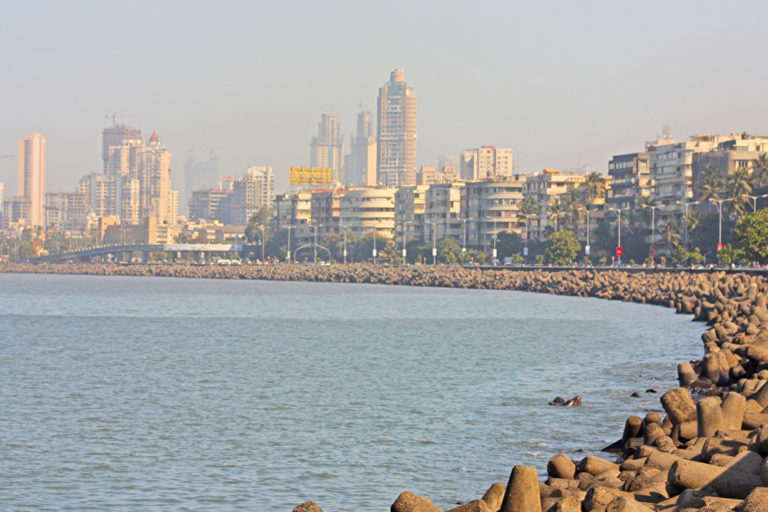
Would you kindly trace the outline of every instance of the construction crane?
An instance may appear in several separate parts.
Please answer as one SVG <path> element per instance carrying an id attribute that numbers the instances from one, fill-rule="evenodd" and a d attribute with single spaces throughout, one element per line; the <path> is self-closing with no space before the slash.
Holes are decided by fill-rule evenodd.
<path id="1" fill-rule="evenodd" d="M 112 119 L 112 127 L 116 127 L 116 119 L 119 118 L 137 118 L 140 116 L 132 115 L 122 115 L 115 112 L 111 114 L 104 115 L 106 119 Z"/>

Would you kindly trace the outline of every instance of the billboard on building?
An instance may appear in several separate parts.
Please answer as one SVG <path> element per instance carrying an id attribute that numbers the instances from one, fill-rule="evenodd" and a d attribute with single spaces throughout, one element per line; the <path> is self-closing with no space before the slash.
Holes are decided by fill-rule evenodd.
<path id="1" fill-rule="evenodd" d="M 332 185 L 332 172 L 331 168 L 297 167 L 290 167 L 289 181 L 291 185 Z"/>

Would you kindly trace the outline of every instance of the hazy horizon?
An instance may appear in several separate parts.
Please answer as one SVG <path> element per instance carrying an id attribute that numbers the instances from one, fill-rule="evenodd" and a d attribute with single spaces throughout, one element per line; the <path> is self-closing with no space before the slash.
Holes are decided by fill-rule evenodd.
<path id="1" fill-rule="evenodd" d="M 457 155 L 461 150 L 482 145 L 510 146 L 519 153 L 520 172 L 535 172 L 545 167 L 564 169 L 592 166 L 605 173 L 610 155 L 638 151 L 667 124 L 677 140 L 698 133 L 746 132 L 768 135 L 768 109 L 764 93 L 768 70 L 758 55 L 766 40 L 762 25 L 768 14 L 768 5 L 749 1 L 727 8 L 716 2 L 646 2 L 639 4 L 553 2 L 529 4 L 485 2 L 456 5 L 433 2 L 412 3 L 397 0 L 379 6 L 349 2 L 236 3 L 219 1 L 214 7 L 176 1 L 121 4 L 77 2 L 42 4 L 11 2 L 0 21 L 0 45 L 5 79 L 0 82 L 3 122 L 0 126 L 0 154 L 17 154 L 18 139 L 36 131 L 47 138 L 47 191 L 71 191 L 84 173 L 101 172 L 101 133 L 111 112 L 129 116 L 116 121 L 140 128 L 145 139 L 155 130 L 173 154 L 173 185 L 183 184 L 183 165 L 191 151 L 204 160 L 213 151 L 224 174 L 242 174 L 251 165 L 272 165 L 278 191 L 286 189 L 289 166 L 309 164 L 309 144 L 322 112 L 338 112 L 347 142 L 359 107 L 375 112 L 377 92 L 393 68 L 401 68 L 418 96 L 418 165 L 435 165 L 439 155 Z M 0 159 L 0 180 L 6 183 L 6 198 L 15 194 L 17 159 Z"/>

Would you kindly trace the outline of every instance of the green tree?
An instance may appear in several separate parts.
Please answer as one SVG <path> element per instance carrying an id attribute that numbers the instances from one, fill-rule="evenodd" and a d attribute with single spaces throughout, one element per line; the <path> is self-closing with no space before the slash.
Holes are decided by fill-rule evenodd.
<path id="1" fill-rule="evenodd" d="M 697 189 L 700 201 L 705 202 L 714 199 L 722 199 L 726 197 L 727 193 L 727 185 L 725 173 L 723 170 L 715 167 L 708 163 L 703 175 L 697 186 Z"/>
<path id="2" fill-rule="evenodd" d="M 445 237 L 437 242 L 437 257 L 439 262 L 449 264 L 454 264 L 461 263 L 462 257 L 461 248 L 456 240 L 451 237 Z"/>
<path id="3" fill-rule="evenodd" d="M 586 188 L 587 200 L 590 204 L 594 204 L 596 200 L 602 199 L 604 197 L 606 189 L 606 180 L 604 176 L 595 171 L 593 171 L 586 176 L 584 184 Z"/>
<path id="4" fill-rule="evenodd" d="M 768 190 L 768 153 L 763 153 L 757 157 L 753 162 L 753 168 L 751 176 L 751 180 L 752 188 L 757 191 L 758 189 L 760 194 L 764 193 L 767 188 Z"/>
<path id="5" fill-rule="evenodd" d="M 549 202 L 547 212 L 549 217 L 554 221 L 555 227 L 555 232 L 559 232 L 559 219 L 563 217 L 566 213 L 564 204 L 560 197 L 556 196 L 552 196 Z"/>
<path id="6" fill-rule="evenodd" d="M 581 248 L 581 246 L 577 239 L 575 234 L 571 231 L 563 231 L 555 233 L 550 237 L 544 253 L 547 261 L 554 264 L 559 265 L 567 264 L 575 260 Z"/>
<path id="7" fill-rule="evenodd" d="M 750 261 L 757 261 L 763 264 L 768 262 L 768 209 L 761 209 L 754 213 L 748 214 L 743 217 L 737 222 L 733 232 L 738 248 L 740 248 L 745 258 Z"/>
<path id="8" fill-rule="evenodd" d="M 254 243 L 258 241 L 264 242 L 263 238 L 268 240 L 271 236 L 270 226 L 273 215 L 273 210 L 269 207 L 262 207 L 249 218 L 245 230 L 245 234 L 246 240 L 250 243 Z"/>
<path id="9" fill-rule="evenodd" d="M 679 227 L 672 219 L 668 219 L 660 228 L 660 232 L 662 239 L 665 243 L 667 248 L 671 250 L 673 248 L 678 246 L 680 242 L 680 238 Z"/>
<path id="10" fill-rule="evenodd" d="M 733 210 L 740 218 L 747 210 L 751 209 L 750 202 L 748 197 L 752 192 L 751 179 L 749 169 L 741 167 L 728 177 L 726 189 L 728 198 L 732 199 Z"/>

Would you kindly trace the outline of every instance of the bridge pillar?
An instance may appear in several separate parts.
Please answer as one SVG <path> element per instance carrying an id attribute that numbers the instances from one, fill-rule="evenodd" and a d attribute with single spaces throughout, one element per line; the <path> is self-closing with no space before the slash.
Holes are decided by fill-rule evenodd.
<path id="1" fill-rule="evenodd" d="M 142 263 L 147 263 L 149 260 L 149 252 L 147 251 L 142 251 L 141 254 L 141 259 Z"/>

